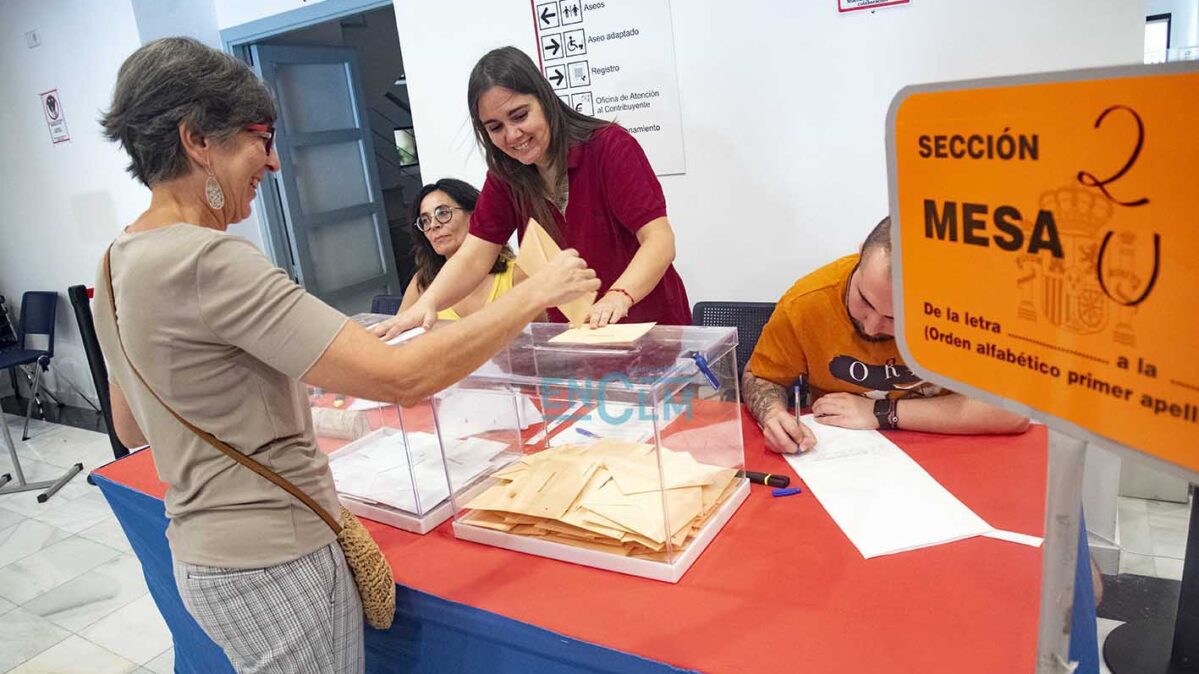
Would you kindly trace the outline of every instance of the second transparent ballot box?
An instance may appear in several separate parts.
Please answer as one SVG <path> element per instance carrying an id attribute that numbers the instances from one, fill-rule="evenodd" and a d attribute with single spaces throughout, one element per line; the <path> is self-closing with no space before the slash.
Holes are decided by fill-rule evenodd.
<path id="1" fill-rule="evenodd" d="M 425 400 L 408 407 L 336 394 L 309 386 L 309 401 L 318 447 L 327 454 L 340 501 L 349 510 L 360 516 L 423 535 L 448 519 L 452 513 L 447 478 L 430 400 Z M 387 316 L 360 313 L 354 319 L 367 326 Z"/>
<path id="2" fill-rule="evenodd" d="M 432 399 L 454 507 L 454 531 L 457 538 L 669 582 L 677 582 L 749 495 L 748 482 L 737 473 L 745 468 L 735 351 L 737 339 L 735 328 L 656 326 L 635 341 L 621 344 L 575 344 L 550 341 L 567 328 L 560 324 L 532 324 L 486 365 Z"/>

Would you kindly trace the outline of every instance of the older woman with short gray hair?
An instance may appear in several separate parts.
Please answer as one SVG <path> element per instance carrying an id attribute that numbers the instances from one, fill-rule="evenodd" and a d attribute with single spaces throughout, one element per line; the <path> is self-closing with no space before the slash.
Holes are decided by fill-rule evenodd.
<path id="1" fill-rule="evenodd" d="M 229 225 L 248 217 L 260 181 L 281 167 L 273 148 L 276 111 L 269 92 L 244 63 L 187 38 L 165 38 L 140 47 L 120 68 L 111 108 L 101 121 L 109 138 L 120 143 L 130 157 L 129 172 L 150 189 L 150 206 L 113 241 L 98 271 L 95 315 L 98 336 L 109 367 L 115 431 L 129 447 L 150 443 L 159 476 L 168 486 L 165 502 L 176 580 L 184 606 L 241 672 L 334 673 L 363 672 L 363 618 L 359 596 L 332 528 L 312 508 L 210 444 L 183 422 L 207 433 L 280 475 L 327 513 L 340 512 L 327 460 L 317 448 L 304 383 L 364 398 L 414 404 L 478 368 L 543 310 L 597 289 L 600 283 L 573 251 L 564 252 L 541 272 L 469 318 L 393 349 L 295 284 L 247 241 L 224 233 Z"/>

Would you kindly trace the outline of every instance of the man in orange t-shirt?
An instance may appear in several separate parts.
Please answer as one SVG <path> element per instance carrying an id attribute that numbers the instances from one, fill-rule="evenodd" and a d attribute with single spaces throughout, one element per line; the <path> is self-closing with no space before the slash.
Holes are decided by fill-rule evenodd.
<path id="1" fill-rule="evenodd" d="M 853 429 L 903 429 L 945 433 L 1018 433 L 1027 428 L 1028 419 L 994 406 L 956 394 L 919 379 L 902 362 L 893 338 L 890 217 L 881 220 L 865 241 L 860 252 L 837 260 L 798 280 L 779 301 L 754 350 L 743 377 L 744 401 L 764 432 L 768 447 L 777 452 L 805 451 L 816 444 L 812 432 L 788 412 L 789 391 L 803 379 L 812 392 L 812 412 L 821 423 Z"/>

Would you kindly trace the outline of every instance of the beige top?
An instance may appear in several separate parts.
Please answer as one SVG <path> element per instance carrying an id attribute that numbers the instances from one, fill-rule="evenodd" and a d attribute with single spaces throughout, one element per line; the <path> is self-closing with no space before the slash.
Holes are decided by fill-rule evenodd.
<path id="1" fill-rule="evenodd" d="M 300 379 L 319 358 L 348 319 L 299 287 L 244 239 L 203 227 L 178 224 L 153 230 L 119 236 L 112 246 L 111 269 L 122 338 L 129 354 L 150 386 L 181 416 L 282 475 L 336 516 L 340 508 L 326 458 L 317 448 L 306 391 Z M 304 504 L 203 441 L 173 418 L 136 379 L 118 344 L 101 264 L 92 311 L 110 377 L 121 387 L 136 421 L 150 443 L 160 479 L 168 484 L 165 500 L 169 541 L 175 560 L 207 566 L 257 568 L 294 560 L 334 541 L 333 531 Z"/>

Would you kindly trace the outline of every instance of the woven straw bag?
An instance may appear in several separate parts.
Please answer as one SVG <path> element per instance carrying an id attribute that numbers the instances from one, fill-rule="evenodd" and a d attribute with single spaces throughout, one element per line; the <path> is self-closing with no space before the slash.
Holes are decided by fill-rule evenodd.
<path id="1" fill-rule="evenodd" d="M 389 564 L 375 541 L 357 517 L 343 506 L 341 510 L 341 528 L 338 534 L 338 539 L 356 583 L 361 601 L 366 622 L 373 628 L 384 630 L 390 627 L 396 612 L 396 585 Z"/>
<path id="2" fill-rule="evenodd" d="M 105 253 L 104 266 L 108 294 L 118 341 L 129 365 L 141 383 L 172 416 L 206 442 L 236 461 L 280 487 L 302 502 L 323 520 L 335 533 L 357 586 L 367 624 L 376 629 L 386 629 L 391 626 L 396 610 L 396 586 L 390 567 L 377 544 L 358 518 L 343 506 L 340 510 L 340 521 L 334 520 L 331 514 L 287 480 L 209 433 L 193 425 L 168 406 L 147 383 L 131 360 L 120 337 L 110 266 L 110 249 Z"/>

